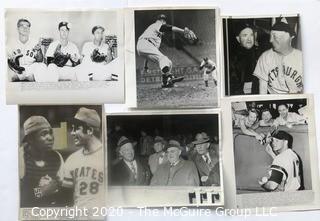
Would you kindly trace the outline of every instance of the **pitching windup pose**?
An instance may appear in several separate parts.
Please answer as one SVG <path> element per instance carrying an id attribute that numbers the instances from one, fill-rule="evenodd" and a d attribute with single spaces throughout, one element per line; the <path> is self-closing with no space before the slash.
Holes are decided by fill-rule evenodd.
<path id="1" fill-rule="evenodd" d="M 19 38 L 16 42 L 14 42 L 12 47 L 8 48 L 7 57 L 8 55 L 9 76 L 9 80 L 14 81 L 41 81 L 42 77 L 46 72 L 46 64 L 42 63 L 43 59 L 43 55 L 41 50 L 40 43 L 34 39 L 29 38 L 30 34 L 30 30 L 31 24 L 27 19 L 19 19 L 17 23 L 17 27 Z"/>
<path id="2" fill-rule="evenodd" d="M 203 77 L 205 84 L 206 87 L 208 87 L 208 83 L 210 74 L 216 86 L 217 84 L 217 75 L 216 64 L 211 60 L 207 57 L 205 59 L 204 57 L 199 67 L 201 71 L 203 68 Z"/>
<path id="3" fill-rule="evenodd" d="M 299 50 L 292 47 L 292 41 L 296 34 L 287 23 L 280 21 L 272 25 L 270 36 L 270 41 L 273 47 L 265 52 L 260 56 L 254 71 L 254 75 L 259 78 L 259 93 L 261 94 L 274 93 L 278 94 L 283 93 L 301 93 L 303 90 L 303 75 L 302 52 Z"/>
<path id="4" fill-rule="evenodd" d="M 103 146 L 100 138 L 101 136 L 101 120 L 98 114 L 95 110 L 82 107 L 79 109 L 74 118 L 73 127 L 71 134 L 73 136 L 75 145 L 81 148 L 69 156 L 65 162 L 64 171 L 64 177 L 62 186 L 73 190 L 73 206 L 84 207 L 91 209 L 95 207 L 103 206 L 104 198 L 104 157 Z"/>
<path id="5" fill-rule="evenodd" d="M 110 46 L 104 42 L 104 33 L 105 29 L 101 26 L 94 26 L 92 29 L 93 41 L 87 42 L 83 45 L 82 52 L 82 63 L 78 67 L 77 76 L 77 80 L 81 81 L 100 80 L 117 80 L 118 75 L 116 75 L 116 61 L 113 61 Z"/>
<path id="6" fill-rule="evenodd" d="M 264 177 L 258 182 L 265 190 L 270 191 L 295 191 L 304 189 L 303 184 L 302 167 L 302 163 L 299 156 L 292 150 L 293 137 L 285 131 L 276 131 L 271 134 L 271 138 L 268 138 L 270 144 L 266 145 L 266 151 L 272 156 L 273 160 L 271 167 L 270 165 L 269 173 L 269 177 Z"/>
<path id="7" fill-rule="evenodd" d="M 161 53 L 159 49 L 161 44 L 162 37 L 165 33 L 172 32 L 182 34 L 186 38 L 190 40 L 196 40 L 197 38 L 195 34 L 191 30 L 187 28 L 182 29 L 175 26 L 169 25 L 166 22 L 166 15 L 160 14 L 157 18 L 157 20 L 146 29 L 139 38 L 137 44 L 137 49 L 138 55 L 142 56 L 146 58 L 145 65 L 145 69 L 147 69 L 147 65 L 148 59 L 158 64 L 161 70 L 162 74 L 162 87 L 164 88 L 173 87 L 175 83 L 183 80 L 183 77 L 176 77 L 171 73 L 172 65 L 172 61 L 168 57 Z"/>
<path id="8" fill-rule="evenodd" d="M 55 41 L 50 44 L 46 54 L 48 64 L 48 81 L 69 80 L 76 80 L 76 70 L 78 70 L 74 67 L 80 64 L 80 54 L 78 49 L 76 45 L 70 41 L 69 42 L 69 38 L 70 24 L 67 22 L 60 22 L 58 28 L 60 35 L 60 39 Z"/>

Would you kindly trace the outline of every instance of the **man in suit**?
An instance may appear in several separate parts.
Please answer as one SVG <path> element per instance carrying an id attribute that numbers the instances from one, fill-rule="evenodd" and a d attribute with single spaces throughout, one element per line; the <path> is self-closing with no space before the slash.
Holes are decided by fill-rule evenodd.
<path id="1" fill-rule="evenodd" d="M 219 158 L 217 153 L 213 150 L 209 148 L 210 146 L 210 139 L 206 133 L 205 132 L 201 132 L 196 135 L 195 141 L 193 141 L 194 146 L 195 144 L 195 149 L 197 153 L 195 154 L 194 161 L 199 173 L 200 177 L 201 185 L 205 186 L 220 185 L 219 161 Z"/>
<path id="2" fill-rule="evenodd" d="M 168 160 L 167 153 L 166 155 L 165 148 L 166 143 L 165 141 L 162 137 L 158 136 L 156 136 L 154 140 L 154 146 L 153 146 L 155 153 L 149 156 L 148 163 L 152 174 L 154 174 L 159 166 L 160 165 L 167 162 Z"/>
<path id="3" fill-rule="evenodd" d="M 197 169 L 193 162 L 181 159 L 180 156 L 183 148 L 181 146 L 179 142 L 174 140 L 170 140 L 167 151 L 168 158 L 168 162 L 164 163 L 159 166 L 152 179 L 150 185 L 159 186 L 199 186 L 199 178 L 198 174 Z"/>
<path id="4" fill-rule="evenodd" d="M 128 185 L 132 186 L 137 185 L 149 185 L 151 174 L 148 166 L 141 161 L 137 158 L 135 156 L 133 145 L 129 139 L 123 136 L 119 140 L 117 145 L 119 149 L 119 153 L 122 159 L 117 162 L 111 169 L 110 173 L 111 177 L 109 181 L 112 185 Z"/>

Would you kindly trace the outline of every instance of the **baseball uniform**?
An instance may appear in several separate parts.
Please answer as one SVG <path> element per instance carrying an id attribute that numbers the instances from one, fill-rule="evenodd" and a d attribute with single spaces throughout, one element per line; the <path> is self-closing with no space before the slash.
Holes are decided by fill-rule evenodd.
<path id="1" fill-rule="evenodd" d="M 82 54 L 83 58 L 82 63 L 78 66 L 77 75 L 77 80 L 81 81 L 98 80 L 103 81 L 108 80 L 112 80 L 115 76 L 116 78 L 117 68 L 117 61 L 112 60 L 111 50 L 108 44 L 103 43 L 99 46 L 95 46 L 93 42 L 86 42 L 83 47 L 82 50 Z M 91 58 L 92 53 L 96 49 L 98 49 L 99 53 L 103 54 L 108 56 L 107 61 L 101 62 L 94 62 Z"/>
<path id="2" fill-rule="evenodd" d="M 39 42 L 33 39 L 29 39 L 26 43 L 22 43 L 19 39 L 11 44 L 9 44 L 14 46 L 8 48 L 8 50 L 7 54 L 8 58 L 13 58 L 21 55 L 23 56 L 19 58 L 20 66 L 25 68 L 25 70 L 22 74 L 18 74 L 11 70 L 9 70 L 9 75 L 12 76 L 17 76 L 20 80 L 24 80 L 28 77 L 33 75 L 35 79 L 35 81 L 41 81 L 42 77 L 42 75 L 45 75 L 47 69 L 45 64 L 41 62 L 37 62 L 36 57 L 38 52 L 34 49 L 35 47 Z"/>
<path id="3" fill-rule="evenodd" d="M 156 21 L 156 22 L 150 25 L 143 33 L 139 38 L 137 44 L 137 49 L 138 55 L 147 57 L 149 59 L 154 62 L 156 62 L 159 66 L 161 70 L 165 67 L 168 67 L 170 72 L 172 65 L 172 63 L 170 59 L 159 51 L 159 48 L 161 44 L 162 37 L 165 33 L 160 31 L 160 30 L 163 25 L 160 21 Z"/>
<path id="4" fill-rule="evenodd" d="M 254 75 L 260 79 L 268 83 L 268 93 L 273 94 L 296 93 L 302 93 L 303 89 L 303 75 L 302 52 L 299 50 L 295 49 L 289 54 L 285 56 L 281 55 L 273 50 L 274 49 L 269 49 L 262 54 L 258 60 L 256 67 L 254 71 Z"/>
<path id="5" fill-rule="evenodd" d="M 217 76 L 216 65 L 212 60 L 208 59 L 207 62 L 204 60 L 203 59 L 200 65 L 200 68 L 203 68 L 204 72 L 203 77 L 204 81 L 208 81 L 210 76 L 211 75 L 213 79 L 213 80 L 217 80 Z"/>
<path id="6" fill-rule="evenodd" d="M 69 58 L 69 61 L 62 67 L 58 67 L 56 64 L 52 63 L 48 65 L 48 75 L 52 76 L 51 77 L 50 80 L 52 81 L 65 80 L 76 80 L 76 68 L 72 66 L 72 63 Z M 61 53 L 65 54 L 75 55 L 79 58 L 80 58 L 80 54 L 78 49 L 76 45 L 72 42 L 68 41 L 67 45 L 63 46 L 59 40 L 55 40 L 57 41 L 54 41 L 50 44 L 46 53 L 46 57 L 54 57 L 54 54 L 59 44 L 61 45 Z"/>
<path id="7" fill-rule="evenodd" d="M 300 168 L 300 162 L 299 158 L 295 152 L 291 149 L 286 150 L 275 157 L 272 164 L 270 168 L 270 170 L 282 174 L 282 179 L 276 178 L 272 178 L 273 176 L 272 175 L 270 179 L 269 177 L 269 181 L 273 181 L 279 184 L 278 188 L 276 189 L 279 191 L 295 191 L 299 189 L 301 185 Z"/>
<path id="8" fill-rule="evenodd" d="M 85 207 L 89 209 L 95 207 L 103 206 L 104 200 L 104 156 L 103 149 L 102 147 L 94 152 L 88 154 L 84 153 L 84 149 L 82 148 L 70 155 L 66 161 L 64 167 L 64 177 L 62 185 L 65 187 L 74 188 L 74 206 Z"/>

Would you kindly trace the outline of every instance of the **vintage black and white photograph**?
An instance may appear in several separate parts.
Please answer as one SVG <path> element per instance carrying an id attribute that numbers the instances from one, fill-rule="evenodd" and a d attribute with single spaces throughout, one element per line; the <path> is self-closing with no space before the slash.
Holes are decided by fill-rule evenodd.
<path id="1" fill-rule="evenodd" d="M 108 169 L 109 199 L 113 194 L 117 196 L 116 202 L 121 202 L 125 205 L 130 204 L 130 199 L 143 191 L 144 195 L 133 199 L 138 205 L 145 202 L 149 206 L 161 206 L 162 204 L 171 205 L 186 205 L 195 203 L 201 205 L 200 201 L 194 203 L 192 199 L 196 200 L 197 196 L 191 197 L 193 192 L 200 187 L 205 191 L 211 192 L 210 197 L 206 195 L 206 205 L 214 205 L 222 201 L 221 194 L 220 148 L 219 115 L 218 113 L 210 114 L 147 114 L 138 114 L 116 115 L 107 115 L 107 141 Z M 158 194 L 162 194 L 161 198 Z"/>
<path id="2" fill-rule="evenodd" d="M 124 101 L 124 74 L 123 51 L 123 23 L 121 11 L 57 11 L 9 9 L 6 13 L 6 28 L 7 72 L 8 86 L 12 90 L 8 90 L 8 103 L 18 103 L 20 98 L 28 98 L 22 103 L 30 103 L 37 103 L 37 99 L 42 100 L 41 93 L 52 93 L 56 96 L 60 95 L 62 100 L 70 98 L 64 94 L 60 94 L 60 91 L 69 92 L 76 92 L 83 95 L 83 91 L 88 92 L 88 100 L 95 103 L 102 102 L 120 103 Z M 34 96 L 32 91 L 36 91 L 39 96 Z M 78 97 L 76 97 L 72 102 L 77 101 Z M 111 95 L 110 91 L 117 91 Z M 97 94 L 101 96 L 91 96 Z"/>
<path id="3" fill-rule="evenodd" d="M 135 53 L 133 58 L 135 61 L 137 104 L 138 108 L 175 107 L 218 107 L 219 73 L 217 63 L 217 51 L 216 46 L 217 36 L 217 15 L 218 13 L 216 9 L 156 9 L 154 10 L 134 10 L 132 15 L 135 38 L 132 41 L 132 49 Z M 133 70 L 129 70 L 130 74 L 134 74 Z"/>
<path id="4" fill-rule="evenodd" d="M 20 120 L 20 129 L 19 136 L 20 140 L 19 153 L 20 202 L 20 218 L 23 220 L 34 219 L 32 209 L 36 207 L 41 208 L 65 208 L 67 207 L 86 208 L 91 211 L 96 207 L 100 208 L 105 206 L 105 181 L 104 166 L 105 162 L 103 134 L 102 127 L 102 117 L 103 109 L 101 105 L 75 105 L 71 106 L 19 106 Z"/>
<path id="5" fill-rule="evenodd" d="M 313 116 L 313 102 L 311 98 L 307 96 L 296 97 L 288 97 L 285 99 L 255 99 L 231 102 L 233 142 L 235 180 L 237 199 L 237 205 L 244 208 L 263 207 L 299 206 L 314 202 L 318 175 L 314 176 L 314 172 L 317 167 L 317 162 L 312 162 L 314 154 L 314 142 L 315 136 Z"/>
<path id="6" fill-rule="evenodd" d="M 300 19 L 299 15 L 293 15 L 289 16 L 281 15 L 276 16 L 267 17 L 224 17 L 223 22 L 224 58 L 225 64 L 224 88 L 226 96 L 239 95 L 262 94 L 292 94 L 303 93 L 303 63 L 301 39 Z"/>

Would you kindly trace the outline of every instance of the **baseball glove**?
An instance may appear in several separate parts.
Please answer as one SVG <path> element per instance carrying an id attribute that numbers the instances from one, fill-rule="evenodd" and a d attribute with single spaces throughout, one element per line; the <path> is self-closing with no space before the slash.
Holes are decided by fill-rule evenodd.
<path id="1" fill-rule="evenodd" d="M 98 49 L 94 49 L 94 50 L 91 55 L 91 58 L 93 62 L 95 62 L 99 63 L 103 62 L 107 60 L 107 55 L 104 54 L 99 52 Z"/>
<path id="2" fill-rule="evenodd" d="M 55 51 L 54 56 L 53 63 L 55 63 L 58 67 L 62 67 L 67 63 L 70 58 L 70 55 L 68 54 L 63 54 L 61 51 L 61 44 L 58 44 L 58 45 Z"/>
<path id="3" fill-rule="evenodd" d="M 198 39 L 194 32 L 188 28 L 186 26 L 184 29 L 184 34 L 183 32 L 184 38 L 185 38 L 191 42 L 193 42 L 197 40 Z"/>
<path id="4" fill-rule="evenodd" d="M 22 74 L 23 71 L 25 71 L 25 68 L 20 66 L 20 62 L 19 59 L 23 56 L 21 53 L 20 55 L 10 58 L 8 58 L 8 64 L 10 69 L 19 74 Z"/>

